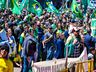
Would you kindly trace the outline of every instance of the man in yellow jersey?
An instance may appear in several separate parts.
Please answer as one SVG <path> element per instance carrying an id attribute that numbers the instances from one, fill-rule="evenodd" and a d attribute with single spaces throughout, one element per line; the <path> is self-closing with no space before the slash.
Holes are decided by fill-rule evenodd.
<path id="1" fill-rule="evenodd" d="M 1 45 L 0 48 L 0 72 L 13 72 L 13 63 L 8 59 L 9 47 L 7 44 L 3 44 L 5 45 Z"/>

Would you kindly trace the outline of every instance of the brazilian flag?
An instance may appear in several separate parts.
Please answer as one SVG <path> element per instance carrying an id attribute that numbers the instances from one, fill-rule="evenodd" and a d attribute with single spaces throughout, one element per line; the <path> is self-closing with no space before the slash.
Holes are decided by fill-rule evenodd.
<path id="1" fill-rule="evenodd" d="M 47 7 L 47 9 L 46 7 L 47 12 L 52 12 L 56 14 L 58 14 L 58 10 L 56 8 L 53 4 L 54 3 L 52 3 L 48 1 L 47 3 L 46 1 Z"/>
<path id="2" fill-rule="evenodd" d="M 78 5 L 76 1 L 77 0 L 73 0 L 71 8 L 72 12 L 77 16 L 75 17 L 82 18 L 83 18 L 83 16 L 79 8 L 78 9 Z"/>
<path id="3" fill-rule="evenodd" d="M 19 46 L 18 49 L 18 53 L 20 53 L 22 49 L 22 45 L 24 41 L 25 37 L 24 31 L 20 36 Z"/>
<path id="4" fill-rule="evenodd" d="M 29 0 L 29 4 L 28 11 L 34 13 L 38 16 L 40 16 L 41 15 L 43 10 L 42 9 L 42 8 L 40 4 L 37 0 Z"/>

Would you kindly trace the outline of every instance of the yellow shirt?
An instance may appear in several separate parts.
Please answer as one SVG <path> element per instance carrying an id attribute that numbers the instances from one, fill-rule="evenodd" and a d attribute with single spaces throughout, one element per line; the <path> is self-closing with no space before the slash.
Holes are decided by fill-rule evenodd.
<path id="1" fill-rule="evenodd" d="M 0 58 L 0 72 L 13 72 L 13 63 L 8 59 L 9 60 L 2 58 Z"/>
<path id="2" fill-rule="evenodd" d="M 4 71 L 7 67 L 4 59 L 2 58 L 0 58 L 0 72 L 4 72 Z"/>

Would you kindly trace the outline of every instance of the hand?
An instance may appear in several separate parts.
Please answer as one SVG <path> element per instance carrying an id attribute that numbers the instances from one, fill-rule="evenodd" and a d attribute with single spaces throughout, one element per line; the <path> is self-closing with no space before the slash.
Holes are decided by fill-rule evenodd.
<path id="1" fill-rule="evenodd" d="M 76 38 L 73 42 L 73 44 L 76 44 L 77 43 L 77 39 Z"/>
<path id="2" fill-rule="evenodd" d="M 30 57 L 27 57 L 27 60 L 30 64 Z"/>

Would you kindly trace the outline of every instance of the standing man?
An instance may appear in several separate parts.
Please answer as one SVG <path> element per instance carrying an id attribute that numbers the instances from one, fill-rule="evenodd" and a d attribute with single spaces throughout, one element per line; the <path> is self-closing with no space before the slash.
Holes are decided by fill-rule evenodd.
<path id="1" fill-rule="evenodd" d="M 43 59 L 43 47 L 42 43 L 44 32 L 43 34 L 43 30 L 41 26 L 41 22 L 39 21 L 37 21 L 37 31 L 38 37 L 37 38 L 38 42 L 37 46 L 38 52 L 38 56 L 37 61 L 39 61 Z"/>
<path id="2" fill-rule="evenodd" d="M 46 59 L 47 60 L 51 60 L 53 57 L 53 50 L 52 52 L 54 44 L 53 37 L 52 32 L 53 34 L 52 28 L 53 27 L 49 26 L 46 33 L 44 35 L 44 40 L 42 41 L 45 55 L 44 55 Z"/>
<path id="3" fill-rule="evenodd" d="M 81 38 L 79 34 L 79 30 L 78 29 L 76 30 L 73 29 L 72 34 L 70 34 L 70 35 L 67 39 L 65 46 L 65 50 L 64 53 L 66 54 L 66 48 L 68 48 L 68 56 L 71 57 L 75 57 L 73 58 L 78 57 L 80 56 L 80 48 L 78 47 L 81 41 Z M 65 56 L 66 56 L 67 55 L 65 55 Z"/>
<path id="4" fill-rule="evenodd" d="M 64 56 L 64 49 L 65 45 L 64 40 L 64 33 L 60 32 L 59 31 L 58 36 L 56 42 L 56 49 L 55 58 L 60 59 L 58 58 L 63 58 Z M 57 32 L 58 32 L 58 31 L 57 30 Z"/>
<path id="5" fill-rule="evenodd" d="M 23 44 L 22 54 L 21 57 L 23 58 L 22 71 L 23 72 L 29 72 L 30 69 L 31 71 L 31 63 L 33 59 L 34 61 L 34 54 L 36 50 L 36 41 L 34 37 L 34 33 L 33 35 L 34 32 L 32 28 L 30 28 L 29 31 L 29 33 L 26 37 Z"/>

